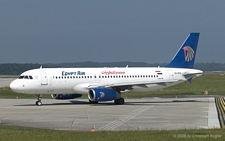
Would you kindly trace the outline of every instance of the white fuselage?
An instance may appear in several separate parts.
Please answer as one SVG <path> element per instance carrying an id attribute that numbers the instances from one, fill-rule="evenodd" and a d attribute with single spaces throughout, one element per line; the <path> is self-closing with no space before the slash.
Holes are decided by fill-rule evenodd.
<path id="1" fill-rule="evenodd" d="M 182 82 L 186 81 L 188 79 L 183 74 L 193 74 L 192 77 L 197 76 L 203 72 L 201 70 L 180 68 L 149 68 L 144 68 L 43 68 L 30 70 L 25 72 L 21 74 L 20 78 L 16 79 L 10 84 L 10 88 L 14 91 L 21 93 L 32 94 L 88 94 L 88 90 L 92 88 L 102 87 L 107 88 L 112 88 L 115 86 L 120 86 L 121 92 L 136 91 L 150 91 L 159 89 L 175 85 Z M 125 89 L 122 88 L 125 87 Z"/>

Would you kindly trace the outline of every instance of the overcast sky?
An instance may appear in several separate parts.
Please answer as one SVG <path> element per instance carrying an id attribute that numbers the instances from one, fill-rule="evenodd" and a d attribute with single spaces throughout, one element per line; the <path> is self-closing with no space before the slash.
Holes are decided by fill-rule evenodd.
<path id="1" fill-rule="evenodd" d="M 200 32 L 200 36 L 196 62 L 208 62 L 225 63 L 225 48 L 224 44 L 225 38 L 225 0 L 78 0 L 0 0 L 0 63 L 51 63 L 74 62 L 90 61 L 105 62 L 131 61 L 136 62 L 159 63 L 169 63 L 183 42 L 190 32 Z"/>

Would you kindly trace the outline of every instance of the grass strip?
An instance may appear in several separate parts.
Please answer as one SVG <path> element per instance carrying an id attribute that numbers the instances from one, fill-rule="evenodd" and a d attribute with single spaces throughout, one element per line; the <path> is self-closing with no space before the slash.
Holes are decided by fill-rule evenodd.
<path id="1" fill-rule="evenodd" d="M 170 140 L 192 140 L 200 141 L 204 140 L 209 141 L 216 139 L 217 140 L 225 140 L 225 130 L 223 129 L 208 129 L 210 130 L 202 129 L 197 129 L 175 130 L 164 130 L 134 131 L 112 131 L 90 132 L 68 131 L 49 130 L 47 129 L 42 129 L 23 127 L 0 125 L 0 140 L 3 141 L 34 141 L 38 140 L 55 141 L 63 141 L 61 140 L 70 141 L 78 140 L 81 141 L 96 141 L 94 140 L 103 141 L 116 141 L 114 140 L 121 141 L 144 141 L 149 140 L 153 141 Z"/>

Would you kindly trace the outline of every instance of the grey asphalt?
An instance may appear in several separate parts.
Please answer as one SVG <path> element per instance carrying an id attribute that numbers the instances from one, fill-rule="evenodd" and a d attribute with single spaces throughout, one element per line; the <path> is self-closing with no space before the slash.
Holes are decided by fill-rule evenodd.
<path id="1" fill-rule="evenodd" d="M 110 131 L 133 130 L 159 130 L 166 129 L 166 130 L 175 129 L 210 128 L 220 128 L 215 105 L 213 97 L 204 97 L 182 98 L 159 98 L 130 99 L 125 99 L 125 105 L 114 105 L 112 101 L 107 102 L 103 102 L 99 104 L 89 104 L 86 99 L 63 100 L 47 99 L 43 99 L 43 106 L 36 106 L 35 103 L 36 99 L 0 99 L 0 121 L 2 124 L 11 125 L 32 127 L 45 128 L 59 130 L 66 130 L 89 131 L 93 128 L 97 131 Z"/>
<path id="2" fill-rule="evenodd" d="M 43 106 L 35 106 L 36 99 L 0 99 L 0 124 L 22 126 L 43 128 L 59 130 L 68 130 L 89 131 L 93 129 L 97 131 L 107 131 L 130 130 L 146 130 L 179 129 L 202 128 L 220 128 L 217 111 L 215 105 L 214 98 L 202 96 L 203 97 L 173 98 L 157 98 L 129 99 L 125 99 L 125 105 L 114 105 L 113 101 L 98 103 L 100 104 L 89 104 L 88 100 L 84 99 L 65 100 L 45 99 L 42 100 Z M 0 87 L 8 87 L 11 81 L 16 78 L 0 78 Z"/>
<path id="3" fill-rule="evenodd" d="M 0 88 L 5 87 L 9 87 L 10 83 L 17 78 L 1 78 L 0 76 Z"/>

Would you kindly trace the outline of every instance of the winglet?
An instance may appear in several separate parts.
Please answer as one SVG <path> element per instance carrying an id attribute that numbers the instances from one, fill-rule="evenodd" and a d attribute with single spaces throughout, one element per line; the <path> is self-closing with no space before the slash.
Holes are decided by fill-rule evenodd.
<path id="1" fill-rule="evenodd" d="M 200 33 L 190 33 L 189 35 L 176 54 L 170 63 L 166 66 L 164 67 L 175 68 L 193 68 L 196 54 L 198 41 Z"/>

